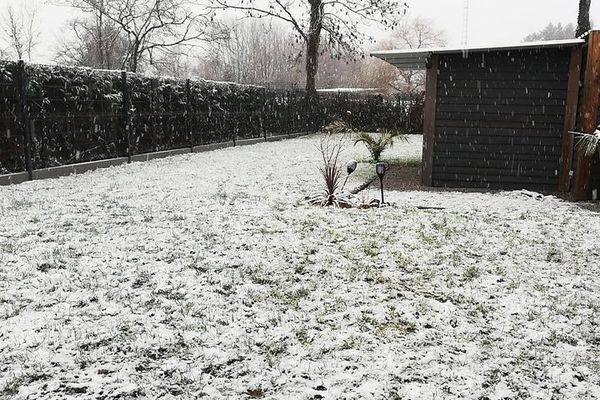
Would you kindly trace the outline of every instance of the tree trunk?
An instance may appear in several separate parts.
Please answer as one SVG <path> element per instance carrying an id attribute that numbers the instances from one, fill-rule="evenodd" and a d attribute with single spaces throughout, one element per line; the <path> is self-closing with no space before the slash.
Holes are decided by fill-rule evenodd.
<path id="1" fill-rule="evenodd" d="M 591 29 L 590 18 L 590 12 L 591 0 L 579 0 L 579 8 L 578 21 L 576 33 L 576 37 L 583 35 Z"/>
<path id="2" fill-rule="evenodd" d="M 306 43 L 306 106 L 309 119 L 307 123 L 308 130 L 313 130 L 318 129 L 319 122 L 318 105 L 318 98 L 316 88 L 316 79 L 318 68 L 320 42 L 322 29 L 323 7 L 322 0 L 310 0 L 311 9 L 310 12 L 310 20 L 309 31 L 307 32 Z"/>
<path id="3" fill-rule="evenodd" d="M 106 59 L 104 55 L 104 45 L 105 47 L 103 31 L 104 27 L 103 20 L 103 16 L 102 12 L 99 12 L 97 21 L 98 33 L 97 31 L 98 41 L 97 45 L 98 47 L 98 53 L 99 63 L 102 68 L 110 68 Z"/>
<path id="4" fill-rule="evenodd" d="M 322 27 L 323 7 L 322 0 L 311 0 L 310 3 L 311 7 L 310 12 L 310 23 L 309 30 L 307 33 L 306 44 L 307 48 L 306 57 L 306 90 L 309 97 L 316 97 L 316 77 L 318 69 L 319 50 Z"/>
<path id="5" fill-rule="evenodd" d="M 140 49 L 140 44 L 138 39 L 135 39 L 131 56 L 130 65 L 130 72 L 137 73 L 138 66 L 139 62 L 140 54 L 139 47 Z"/>

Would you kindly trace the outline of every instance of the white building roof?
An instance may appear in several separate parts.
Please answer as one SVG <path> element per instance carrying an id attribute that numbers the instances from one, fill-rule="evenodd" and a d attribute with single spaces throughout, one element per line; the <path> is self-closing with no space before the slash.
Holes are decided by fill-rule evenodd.
<path id="1" fill-rule="evenodd" d="M 488 46 L 447 47 L 429 48 L 389 50 L 371 52 L 371 56 L 379 58 L 401 69 L 422 69 L 426 68 L 428 59 L 434 54 L 467 54 L 470 52 L 484 52 L 533 49 L 551 47 L 557 48 L 572 47 L 585 44 L 585 39 L 579 39 L 558 40 L 533 42 Z"/>

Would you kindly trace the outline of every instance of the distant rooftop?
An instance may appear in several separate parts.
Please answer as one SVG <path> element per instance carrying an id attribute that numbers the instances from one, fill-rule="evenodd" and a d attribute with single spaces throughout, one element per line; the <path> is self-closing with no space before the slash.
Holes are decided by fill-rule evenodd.
<path id="1" fill-rule="evenodd" d="M 426 68 L 427 61 L 433 54 L 455 54 L 475 52 L 484 52 L 533 49 L 551 47 L 557 48 L 568 47 L 572 47 L 587 43 L 584 39 L 579 38 L 577 39 L 542 41 L 501 45 L 489 46 L 446 47 L 413 49 L 407 49 L 376 51 L 371 53 L 371 56 L 379 58 L 401 69 L 422 69 Z"/>

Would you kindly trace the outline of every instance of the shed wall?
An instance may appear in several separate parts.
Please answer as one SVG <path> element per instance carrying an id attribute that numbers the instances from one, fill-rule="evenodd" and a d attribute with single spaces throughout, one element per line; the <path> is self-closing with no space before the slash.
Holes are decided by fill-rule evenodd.
<path id="1" fill-rule="evenodd" d="M 558 187 L 562 138 L 565 116 L 565 108 L 567 93 L 570 49 L 549 49 L 519 50 L 472 53 L 465 57 L 461 54 L 439 55 L 432 171 L 432 186 L 469 187 L 499 189 L 516 189 L 525 188 L 533 190 L 556 191 Z"/>

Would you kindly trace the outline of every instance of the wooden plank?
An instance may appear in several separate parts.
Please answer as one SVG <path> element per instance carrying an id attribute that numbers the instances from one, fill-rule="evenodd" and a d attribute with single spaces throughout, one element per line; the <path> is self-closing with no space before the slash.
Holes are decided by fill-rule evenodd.
<path id="1" fill-rule="evenodd" d="M 465 140 L 475 140 L 481 137 L 485 140 L 494 140 L 491 138 L 503 138 L 510 139 L 529 138 L 529 140 L 541 143 L 546 139 L 552 140 L 555 139 L 561 141 L 560 130 L 555 128 L 543 130 L 521 130 L 507 129 L 503 130 L 489 129 L 491 130 L 472 128 L 468 128 L 457 132 L 457 128 L 442 128 L 436 129 L 436 138 L 445 138 L 449 140 Z"/>
<path id="2" fill-rule="evenodd" d="M 443 127 L 450 128 L 454 127 L 459 128 L 482 128 L 480 129 L 499 128 L 526 129 L 530 128 L 547 129 L 557 128 L 562 130 L 562 124 L 559 125 L 546 122 L 542 122 L 536 123 L 535 119 L 530 120 L 528 125 L 526 121 L 520 121 L 504 120 L 498 121 L 476 120 L 472 121 L 456 120 L 457 121 L 437 119 L 436 124 L 441 128 Z"/>
<path id="3" fill-rule="evenodd" d="M 552 82 L 565 80 L 566 75 L 562 72 L 544 72 L 524 71 L 509 72 L 501 71 L 491 74 L 479 74 L 476 79 L 483 82 L 490 81 L 510 81 L 514 80 L 525 84 L 539 82 Z M 439 79 L 445 81 L 449 80 L 451 75 L 453 81 L 466 81 L 473 80 L 473 75 L 469 73 L 465 71 L 458 71 L 450 73 L 445 71 L 440 71 Z"/>
<path id="4" fill-rule="evenodd" d="M 550 89 L 555 90 L 561 90 L 567 87 L 567 80 L 563 78 L 554 80 L 521 81 L 517 76 L 504 80 L 483 80 L 479 76 L 468 79 L 461 80 L 454 78 L 451 80 L 442 80 L 442 77 L 439 78 L 440 84 L 440 88 L 447 89 L 470 89 L 481 90 L 485 89 L 489 90 L 504 89 L 533 89 L 546 91 Z"/>
<path id="5" fill-rule="evenodd" d="M 531 125 L 532 120 L 537 126 L 537 123 L 547 123 L 558 124 L 562 127 L 564 123 L 563 113 L 554 115 L 536 114 L 532 114 L 528 115 L 524 114 L 515 114 L 513 115 L 504 113 L 482 112 L 456 112 L 452 113 L 437 111 L 437 121 L 458 121 L 463 122 L 466 120 L 470 120 L 480 122 L 504 122 L 509 121 L 512 123 L 518 123 Z"/>
<path id="6" fill-rule="evenodd" d="M 565 109 L 564 105 L 529 104 L 525 105 L 519 105 L 507 104 L 503 105 L 483 104 L 472 105 L 468 104 L 444 104 L 440 102 L 437 107 L 439 112 L 455 113 L 457 112 L 474 113 L 478 112 L 483 113 L 488 113 L 509 114 L 514 113 L 514 115 L 550 114 L 562 114 Z"/>
<path id="7" fill-rule="evenodd" d="M 466 182 L 451 180 L 434 180 L 434 185 L 437 187 L 462 188 L 494 190 L 519 190 L 525 188 L 529 190 L 544 192 L 551 192 L 555 189 L 555 185 L 543 184 L 538 184 L 530 182 L 525 185 L 519 183 L 481 182 Z"/>
<path id="8" fill-rule="evenodd" d="M 460 144 L 467 145 L 471 144 L 476 145 L 494 145 L 517 146 L 557 146 L 561 145 L 561 137 L 538 137 L 516 136 L 487 136 L 479 135 L 475 136 L 435 135 L 434 143 L 437 147 L 438 143 L 442 147 L 446 144 Z"/>
<path id="9" fill-rule="evenodd" d="M 579 83 L 581 76 L 581 66 L 583 49 L 580 47 L 574 47 L 571 52 L 567 98 L 567 102 L 565 108 L 565 112 L 563 133 L 561 141 L 560 175 L 559 180 L 559 192 L 568 192 L 570 188 L 574 140 L 573 135 L 568 132 L 575 129 L 576 120 L 579 96 Z"/>
<path id="10" fill-rule="evenodd" d="M 479 176 L 525 177 L 536 180 L 540 179 L 544 180 L 556 178 L 558 170 L 556 169 L 550 171 L 545 169 L 530 168 L 524 167 L 517 167 L 509 168 L 470 166 L 445 166 L 433 176 L 438 176 L 441 174 L 455 174 Z"/>
<path id="11" fill-rule="evenodd" d="M 512 98 L 508 97 L 504 98 L 480 98 L 478 97 L 470 98 L 453 95 L 449 96 L 443 96 L 438 99 L 438 104 L 445 104 L 452 105 L 459 104 L 467 106 L 486 105 L 510 106 L 514 105 L 533 106 L 539 105 L 566 106 L 566 94 L 564 98 L 544 99 L 526 98 Z"/>
<path id="12" fill-rule="evenodd" d="M 554 137 L 561 137 L 562 127 L 553 126 L 552 128 L 543 128 L 545 129 L 533 128 L 518 129 L 512 128 L 486 128 L 452 127 L 454 128 L 446 127 L 436 127 L 436 135 L 455 136 L 474 136 L 478 135 L 493 136 L 509 136 L 519 137 L 517 136 L 545 137 L 549 136 Z"/>
<path id="13" fill-rule="evenodd" d="M 461 65 L 448 63 L 449 68 L 444 72 L 446 76 L 457 74 L 469 70 L 479 75 L 487 74 L 490 76 L 496 76 L 496 74 L 514 75 L 521 74 L 534 74 L 538 71 L 546 77 L 554 73 L 562 75 L 568 72 L 568 61 L 564 63 L 557 63 L 549 62 L 544 59 L 536 59 L 532 58 L 526 61 L 528 64 L 520 64 L 508 65 L 506 64 L 488 65 L 494 61 L 487 62 L 485 66 L 463 64 Z M 568 60 L 568 53 L 567 54 L 566 60 Z"/>
<path id="14" fill-rule="evenodd" d="M 434 141 L 436 113 L 437 89 L 437 80 L 439 65 L 439 59 L 437 55 L 433 55 L 430 60 L 430 64 L 427 69 L 426 76 L 426 95 L 424 107 L 423 147 L 422 186 L 431 186 L 432 184 Z"/>
<path id="15" fill-rule="evenodd" d="M 444 181 L 453 181 L 453 180 L 461 182 L 485 182 L 508 183 L 515 183 L 544 185 L 549 184 L 556 185 L 558 180 L 558 176 L 552 177 L 553 176 L 541 177 L 522 176 L 504 175 L 494 175 L 470 173 L 435 173 L 433 179 L 433 180 Z"/>
<path id="16" fill-rule="evenodd" d="M 516 99 L 533 100 L 550 98 L 553 99 L 565 99 L 567 95 L 566 89 L 530 89 L 526 88 L 508 89 L 483 89 L 479 90 L 474 88 L 470 89 L 470 88 L 465 89 L 450 87 L 438 87 L 438 92 L 446 96 L 463 97 L 474 97 L 478 99 Z"/>
<path id="17" fill-rule="evenodd" d="M 556 170 L 557 162 L 554 160 L 550 161 L 542 160 L 524 160 L 506 159 L 502 160 L 478 159 L 454 159 L 444 158 L 442 159 L 434 159 L 434 165 L 441 161 L 441 165 L 444 165 L 448 167 L 459 167 L 488 168 L 507 169 L 511 170 L 515 169 L 522 170 L 543 170 L 552 171 Z"/>
<path id="18" fill-rule="evenodd" d="M 525 145 L 481 144 L 476 144 L 472 143 L 468 144 L 458 144 L 439 144 L 439 146 L 436 150 L 436 154 L 442 151 L 446 150 L 451 152 L 455 151 L 459 151 L 479 153 L 480 157 L 484 158 L 489 154 L 522 154 L 537 155 L 550 153 L 555 154 L 558 162 L 560 155 L 560 145 Z"/>
<path id="19" fill-rule="evenodd" d="M 598 112 L 600 93 L 600 31 L 591 31 L 588 37 L 588 42 L 586 66 L 583 87 L 583 93 L 580 110 L 582 121 L 581 127 L 584 133 L 593 133 L 596 127 Z M 587 200 L 591 199 L 592 195 L 591 181 L 592 161 L 591 157 L 586 157 L 582 152 L 578 152 L 577 157 L 577 166 L 575 174 L 574 197 L 576 201 Z"/>
<path id="20" fill-rule="evenodd" d="M 555 162 L 558 166 L 558 154 L 527 154 L 511 153 L 510 152 L 501 154 L 499 153 L 487 154 L 485 160 L 495 161 L 496 160 L 500 161 L 504 160 L 525 161 Z M 442 161 L 447 159 L 451 160 L 452 159 L 460 160 L 473 159 L 482 160 L 481 154 L 470 151 L 451 151 L 447 149 L 441 149 L 436 151 L 434 158 L 434 161 Z"/>
<path id="21" fill-rule="evenodd" d="M 564 72 L 568 70 L 568 60 L 566 63 L 564 56 L 569 54 L 570 49 L 566 49 L 561 52 L 554 52 L 546 48 L 544 52 L 537 55 L 522 53 L 518 54 L 513 51 L 504 51 L 494 55 L 488 54 L 463 58 L 462 54 L 445 54 L 443 69 L 451 72 L 464 70 L 468 68 L 472 70 L 476 69 L 489 72 L 500 71 L 512 71 L 516 70 L 531 71 L 552 72 L 559 68 L 563 68 Z"/>
<path id="22" fill-rule="evenodd" d="M 464 58 L 462 54 L 445 54 L 441 68 L 442 72 L 447 74 L 457 72 L 472 71 L 489 73 L 524 72 L 537 73 L 568 72 L 568 57 L 570 50 L 566 48 L 555 51 L 547 48 L 548 49 L 541 49 L 537 54 L 529 52 L 512 50 L 508 51 L 500 51 L 493 53 L 470 53 L 468 58 Z"/>

